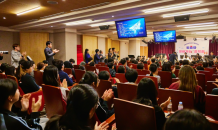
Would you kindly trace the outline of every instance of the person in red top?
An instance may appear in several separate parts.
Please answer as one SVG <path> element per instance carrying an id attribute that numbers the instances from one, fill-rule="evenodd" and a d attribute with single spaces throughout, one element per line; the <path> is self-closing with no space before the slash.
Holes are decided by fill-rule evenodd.
<path id="1" fill-rule="evenodd" d="M 179 81 L 171 84 L 169 88 L 170 89 L 175 89 L 192 92 L 194 96 L 194 101 L 195 109 L 203 113 L 204 113 L 205 109 L 205 94 L 203 90 L 197 83 L 197 81 L 195 73 L 193 68 L 188 65 L 186 65 L 182 67 L 179 72 Z"/>

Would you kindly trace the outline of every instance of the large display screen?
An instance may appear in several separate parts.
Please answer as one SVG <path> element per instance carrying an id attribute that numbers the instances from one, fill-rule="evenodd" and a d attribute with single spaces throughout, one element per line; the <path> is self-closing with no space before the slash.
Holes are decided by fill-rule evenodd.
<path id="1" fill-rule="evenodd" d="M 154 36 L 155 43 L 156 42 L 176 42 L 177 41 L 176 38 L 176 31 L 174 30 L 170 30 L 172 31 L 165 31 L 153 32 Z"/>
<path id="2" fill-rule="evenodd" d="M 146 26 L 145 22 L 145 18 L 136 18 L 138 19 L 133 19 L 120 21 L 116 21 L 116 26 L 118 37 L 119 38 L 128 38 L 143 37 L 147 37 Z"/>

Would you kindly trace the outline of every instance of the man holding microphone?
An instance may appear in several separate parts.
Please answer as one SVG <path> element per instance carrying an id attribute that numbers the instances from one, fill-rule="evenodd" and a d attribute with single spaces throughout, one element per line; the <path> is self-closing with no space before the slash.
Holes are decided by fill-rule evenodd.
<path id="1" fill-rule="evenodd" d="M 48 60 L 48 65 L 52 65 L 52 60 L 55 58 L 53 56 L 60 51 L 56 49 L 52 50 L 52 42 L 51 41 L 47 41 L 46 44 L 46 48 L 44 50 L 45 55 L 46 59 L 47 62 Z"/>

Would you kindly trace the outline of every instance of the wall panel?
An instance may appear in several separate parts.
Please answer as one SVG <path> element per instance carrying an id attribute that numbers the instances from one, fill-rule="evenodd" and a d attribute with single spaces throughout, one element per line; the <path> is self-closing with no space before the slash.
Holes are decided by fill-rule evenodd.
<path id="1" fill-rule="evenodd" d="M 83 35 L 82 45 L 83 49 L 83 54 L 85 54 L 85 49 L 89 49 L 90 56 L 91 54 L 94 59 L 95 51 L 98 47 L 98 38 L 95 36 L 89 36 Z"/>

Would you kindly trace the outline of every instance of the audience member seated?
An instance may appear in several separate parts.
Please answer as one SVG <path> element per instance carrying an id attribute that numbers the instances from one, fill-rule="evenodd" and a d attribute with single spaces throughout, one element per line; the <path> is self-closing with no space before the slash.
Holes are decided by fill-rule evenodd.
<path id="1" fill-rule="evenodd" d="M 151 60 L 151 64 L 156 64 L 159 69 L 159 67 L 160 65 L 158 61 L 157 63 L 155 58 L 152 58 Z"/>
<path id="2" fill-rule="evenodd" d="M 188 65 L 189 65 L 189 60 L 183 60 L 183 65 L 181 66 Z"/>
<path id="3" fill-rule="evenodd" d="M 92 130 L 90 126 L 89 125 L 89 121 L 94 115 L 97 111 L 100 106 L 98 106 L 98 94 L 91 86 L 83 84 L 79 85 L 74 86 L 71 90 L 70 90 L 67 102 L 67 109 L 65 114 L 61 116 L 55 115 L 57 116 L 54 116 L 46 123 L 45 130 Z M 97 121 L 94 130 L 105 130 L 109 127 L 108 126 L 105 121 L 102 124 L 98 125 Z"/>
<path id="4" fill-rule="evenodd" d="M 214 88 L 211 93 L 211 94 L 216 95 L 218 95 L 218 88 Z M 218 86 L 218 85 L 217 84 L 217 86 Z"/>
<path id="5" fill-rule="evenodd" d="M 138 61 L 136 60 L 134 60 L 134 64 L 138 64 Z"/>
<path id="6" fill-rule="evenodd" d="M 58 59 L 53 59 L 52 61 L 52 65 L 56 66 L 56 64 L 58 61 Z"/>
<path id="7" fill-rule="evenodd" d="M 127 70 L 131 69 L 127 66 L 127 63 L 126 58 L 125 60 L 124 58 L 120 60 L 120 62 L 125 68 L 126 66 L 126 70 Z"/>
<path id="8" fill-rule="evenodd" d="M 43 62 L 39 62 L 37 65 L 37 70 L 41 72 L 44 72 L 45 66 Z"/>
<path id="9" fill-rule="evenodd" d="M 0 116 L 1 121 L 0 126 L 1 130 L 42 130 L 42 128 L 39 124 L 40 118 L 39 120 L 39 115 L 38 111 L 41 106 L 41 102 L 42 96 L 39 96 L 39 100 L 35 103 L 35 99 L 32 100 L 32 106 L 30 106 L 29 105 L 30 94 L 28 94 L 24 95 L 20 101 L 22 107 L 20 112 L 17 115 L 11 111 L 13 104 L 19 101 L 20 95 L 17 84 L 14 80 L 8 79 L 3 79 L 1 80 L 0 81 L 0 111 L 1 117 Z M 32 112 L 29 119 L 27 119 L 28 116 L 27 111 L 29 107 L 31 107 L 32 111 Z M 1 124 L 3 123 L 4 125 Z"/>
<path id="10" fill-rule="evenodd" d="M 20 81 L 22 68 L 21 69 L 22 64 L 26 61 L 23 59 L 19 61 L 19 65 L 17 69 L 16 68 L 16 72 L 15 77 L 16 77 L 18 81 Z"/>
<path id="11" fill-rule="evenodd" d="M 85 67 L 86 63 L 83 61 L 78 65 L 83 66 Z"/>
<path id="12" fill-rule="evenodd" d="M 208 66 L 208 67 L 212 67 L 214 65 L 213 61 L 209 61 Z"/>
<path id="13" fill-rule="evenodd" d="M 175 71 L 175 67 L 172 72 L 170 64 L 169 62 L 165 62 L 162 67 L 162 71 L 166 71 L 171 72 L 172 75 L 171 76 L 172 78 L 176 78 L 176 76 L 173 72 Z"/>
<path id="14" fill-rule="evenodd" d="M 64 68 L 68 68 L 72 70 L 72 74 L 75 79 L 75 71 L 74 71 L 72 63 L 69 61 L 65 61 L 64 64 Z M 74 59 L 69 59 L 72 61 Z M 74 62 L 75 62 L 75 61 L 74 60 Z"/>
<path id="15" fill-rule="evenodd" d="M 193 63 L 189 63 L 190 66 L 194 66 L 194 64 Z"/>
<path id="16" fill-rule="evenodd" d="M 208 67 L 208 63 L 207 62 L 203 62 L 203 68 L 207 68 Z"/>
<path id="17" fill-rule="evenodd" d="M 197 83 L 197 81 L 195 73 L 193 68 L 189 66 L 184 66 L 180 69 L 179 76 L 179 81 L 171 84 L 169 88 L 170 89 L 176 89 L 186 91 L 192 92 L 194 96 L 194 100 L 195 108 L 196 109 L 201 112 L 204 113 L 205 103 L 205 94 L 203 90 Z"/>
<path id="18" fill-rule="evenodd" d="M 6 63 L 2 63 L 1 66 L 1 70 L 2 74 L 5 74 L 5 69 L 7 68 L 8 64 Z"/>
<path id="19" fill-rule="evenodd" d="M 137 66 L 137 69 L 139 69 L 143 70 L 144 68 L 144 64 L 143 63 L 139 63 Z"/>
<path id="20" fill-rule="evenodd" d="M 149 68 L 149 69 L 151 73 L 146 75 L 147 76 L 152 76 L 157 78 L 159 84 L 161 81 L 160 76 L 158 74 L 158 69 L 156 64 L 151 64 Z"/>
<path id="21" fill-rule="evenodd" d="M 36 67 L 35 62 L 33 61 L 29 61 L 31 62 L 33 71 L 29 74 L 33 77 L 34 77 L 34 71 Z"/>
<path id="22" fill-rule="evenodd" d="M 165 115 L 163 111 L 166 108 L 170 102 L 171 98 L 169 96 L 169 99 L 165 102 L 158 106 L 157 99 L 157 91 L 154 82 L 150 79 L 148 78 L 144 78 L 139 82 L 137 90 L 137 98 L 133 101 L 135 102 L 150 106 L 154 107 L 155 111 L 156 121 L 157 130 L 162 130 L 165 122 L 166 120 Z"/>
<path id="23" fill-rule="evenodd" d="M 197 66 L 196 69 L 198 71 L 204 71 L 204 68 L 201 66 Z"/>
<path id="24" fill-rule="evenodd" d="M 59 77 L 61 82 L 63 82 L 64 79 L 66 79 L 68 86 L 72 86 L 73 84 L 72 76 L 74 75 L 69 75 L 68 77 L 68 74 L 63 71 L 64 69 L 64 64 L 62 60 L 58 60 L 55 66 L 58 68 L 59 72 Z"/>
<path id="25" fill-rule="evenodd" d="M 212 130 L 211 125 L 207 119 L 200 113 L 195 110 L 184 109 L 176 112 L 172 115 L 169 118 L 166 122 L 164 128 L 164 130 Z"/>
<path id="26" fill-rule="evenodd" d="M 14 66 L 8 65 L 5 70 L 5 75 L 8 75 L 15 76 L 16 72 L 16 70 Z"/>
<path id="27" fill-rule="evenodd" d="M 44 60 L 43 62 L 45 67 L 48 66 L 48 61 Z"/>
<path id="28" fill-rule="evenodd" d="M 81 70 L 85 70 L 85 67 L 80 65 L 79 68 Z"/>
<path id="29" fill-rule="evenodd" d="M 67 101 L 66 90 L 70 90 L 67 87 L 67 82 L 65 78 L 62 83 L 59 82 L 59 78 L 58 69 L 57 67 L 53 65 L 50 65 L 46 67 L 43 74 L 43 83 L 46 85 L 50 85 L 55 87 L 59 87 L 61 91 L 63 99 L 66 101 Z"/>
<path id="30" fill-rule="evenodd" d="M 130 62 L 129 57 L 124 58 L 126 59 L 126 62 Z"/>
<path id="31" fill-rule="evenodd" d="M 92 62 L 88 65 L 95 67 L 95 63 L 93 62 Z"/>
<path id="32" fill-rule="evenodd" d="M 131 69 L 127 71 L 126 70 L 125 77 L 128 82 L 125 83 L 127 84 L 137 84 L 135 83 L 138 77 L 138 73 L 135 69 Z"/>
<path id="33" fill-rule="evenodd" d="M 196 62 L 196 61 L 192 61 L 192 62 L 195 66 Z"/>
<path id="34" fill-rule="evenodd" d="M 114 70 L 114 66 L 112 62 L 108 63 L 107 65 L 109 68 L 110 73 L 112 77 L 116 77 L 116 71 Z"/>
<path id="35" fill-rule="evenodd" d="M 181 66 L 183 64 L 183 60 L 180 60 L 179 63 Z"/>
<path id="36" fill-rule="evenodd" d="M 105 58 L 104 62 L 107 66 L 108 60 L 109 59 L 106 59 Z"/>
<path id="37" fill-rule="evenodd" d="M 118 69 L 118 73 L 125 73 L 125 71 L 126 71 L 124 66 L 119 66 Z"/>
<path id="38" fill-rule="evenodd" d="M 99 100 L 98 106 L 99 106 L 96 111 L 96 113 L 98 117 L 98 119 L 102 122 L 109 118 L 110 116 L 114 114 L 114 109 L 110 110 L 108 110 L 108 108 L 107 101 L 113 98 L 114 97 L 114 93 L 113 93 L 112 89 L 108 89 L 110 90 L 106 90 L 103 95 L 98 95 L 103 97 L 99 98 Z M 87 71 L 84 75 L 82 79 L 79 83 L 80 84 L 87 84 L 93 87 L 93 88 L 97 88 L 99 84 L 99 80 L 97 75 L 93 72 L 89 71 Z"/>
<path id="39" fill-rule="evenodd" d="M 72 65 L 72 67 L 75 63 L 75 60 L 74 59 L 70 59 L 69 61 Z"/>
<path id="40" fill-rule="evenodd" d="M 21 66 L 22 68 L 21 73 L 20 71 L 21 76 L 21 80 L 20 81 L 22 82 L 20 86 L 22 89 L 24 93 L 30 93 L 38 91 L 41 88 L 36 84 L 35 80 L 30 74 L 33 70 L 32 65 L 30 61 L 27 61 L 23 62 Z"/>

